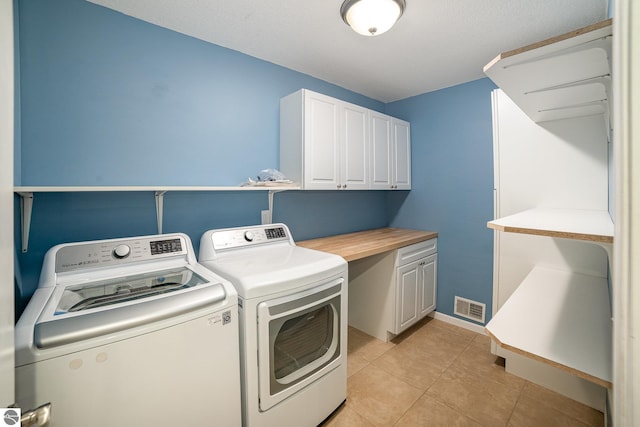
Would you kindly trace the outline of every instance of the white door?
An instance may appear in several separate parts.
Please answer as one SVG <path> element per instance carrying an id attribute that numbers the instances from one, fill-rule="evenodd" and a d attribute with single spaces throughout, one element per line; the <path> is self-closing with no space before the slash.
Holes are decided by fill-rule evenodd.
<path id="1" fill-rule="evenodd" d="M 396 323 L 394 333 L 399 333 L 418 320 L 419 314 L 418 304 L 420 300 L 421 269 L 420 261 L 416 261 L 397 268 L 396 287 Z"/>
<path id="2" fill-rule="evenodd" d="M 339 180 L 339 154 L 338 105 L 335 99 L 317 93 L 306 93 L 305 97 L 304 132 L 304 181 L 306 189 L 335 189 L 342 185 Z"/>
<path id="3" fill-rule="evenodd" d="M 419 261 L 420 271 L 421 275 L 420 282 L 420 318 L 421 318 L 433 311 L 436 307 L 437 281 L 437 254 L 434 254 Z"/>
<path id="4" fill-rule="evenodd" d="M 13 227 L 13 168 L 14 120 L 14 67 L 13 0 L 0 0 L 0 219 L 0 285 L 0 407 L 7 407 L 15 402 L 14 387 L 14 284 L 13 264 L 14 260 Z"/>
<path id="5" fill-rule="evenodd" d="M 371 187 L 374 189 L 392 189 L 392 172 L 391 168 L 392 162 L 392 136 L 391 117 L 385 115 L 380 113 L 371 112 L 371 132 L 370 136 L 371 140 L 371 172 L 372 178 Z"/>
<path id="6" fill-rule="evenodd" d="M 411 189 L 411 161 L 410 138 L 410 123 L 394 118 L 392 122 L 393 128 L 393 163 L 392 167 L 393 175 L 393 183 L 394 189 Z"/>
<path id="7" fill-rule="evenodd" d="M 342 137 L 340 142 L 341 148 L 341 158 L 340 181 L 344 189 L 369 189 L 369 163 L 368 110 L 364 108 L 351 104 L 345 103 L 340 108 L 343 121 L 340 126 Z"/>

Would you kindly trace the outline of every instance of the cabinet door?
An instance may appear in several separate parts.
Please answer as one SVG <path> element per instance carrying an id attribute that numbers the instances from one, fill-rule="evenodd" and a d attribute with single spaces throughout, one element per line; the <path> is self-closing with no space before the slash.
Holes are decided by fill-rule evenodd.
<path id="1" fill-rule="evenodd" d="M 393 173 L 392 182 L 394 189 L 411 189 L 411 161 L 410 138 L 410 123 L 397 119 L 393 119 L 392 123 L 393 129 L 393 140 L 392 169 Z"/>
<path id="2" fill-rule="evenodd" d="M 420 291 L 421 289 L 420 305 L 419 309 L 420 310 L 420 319 L 436 309 L 437 283 L 437 254 L 435 254 L 418 261 L 421 272 Z"/>
<path id="3" fill-rule="evenodd" d="M 372 189 L 391 189 L 393 184 L 392 181 L 392 134 L 391 117 L 379 113 L 371 112 L 371 150 L 372 156 L 371 160 L 372 168 L 371 173 L 372 177 L 371 182 Z"/>
<path id="4" fill-rule="evenodd" d="M 397 268 L 396 283 L 396 316 L 395 329 L 393 333 L 398 334 L 431 312 L 435 310 L 436 306 L 437 278 L 437 254 L 433 254 Z"/>
<path id="5" fill-rule="evenodd" d="M 410 123 L 379 113 L 371 112 L 372 180 L 371 187 L 377 189 L 411 189 L 411 161 L 410 138 Z"/>
<path id="6" fill-rule="evenodd" d="M 369 141 L 368 118 L 368 110 L 364 108 L 351 104 L 345 103 L 340 109 L 342 120 L 340 127 L 341 132 L 340 171 L 339 183 L 346 189 L 369 189 Z"/>
<path id="7" fill-rule="evenodd" d="M 420 292 L 421 276 L 420 261 L 416 261 L 397 268 L 396 283 L 396 320 L 394 333 L 398 334 L 419 319 L 419 309 L 418 304 L 420 300 Z"/>
<path id="8" fill-rule="evenodd" d="M 315 93 L 307 93 L 304 102 L 305 113 L 304 118 L 304 185 L 306 189 L 335 189 L 342 185 L 339 180 L 339 162 L 338 111 L 339 106 L 337 100 Z"/>

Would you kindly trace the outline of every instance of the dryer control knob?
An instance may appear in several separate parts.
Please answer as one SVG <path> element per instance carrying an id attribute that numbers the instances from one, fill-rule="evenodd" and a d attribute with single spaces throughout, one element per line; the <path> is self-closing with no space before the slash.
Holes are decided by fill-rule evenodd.
<path id="1" fill-rule="evenodd" d="M 115 258 L 121 259 L 125 258 L 130 255 L 131 249 L 128 245 L 122 244 L 117 246 L 113 249 L 113 254 Z"/>
<path id="2" fill-rule="evenodd" d="M 244 236 L 245 240 L 249 242 L 253 241 L 254 237 L 254 233 L 250 231 L 245 231 Z"/>

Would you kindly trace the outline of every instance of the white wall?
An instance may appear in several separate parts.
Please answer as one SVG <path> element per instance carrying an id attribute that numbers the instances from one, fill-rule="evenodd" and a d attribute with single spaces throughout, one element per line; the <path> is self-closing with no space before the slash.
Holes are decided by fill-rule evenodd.
<path id="1" fill-rule="evenodd" d="M 13 340 L 14 312 L 13 243 L 13 151 L 14 103 L 14 85 L 13 4 L 12 0 L 0 0 L 0 219 L 0 376 L 0 407 L 6 407 L 14 402 L 14 361 Z"/>
<path id="2" fill-rule="evenodd" d="M 614 19 L 614 161 L 616 168 L 616 203 L 613 280 L 614 288 L 614 367 L 613 422 L 615 426 L 640 426 L 640 341 L 638 337 L 640 330 L 640 265 L 637 254 L 640 249 L 640 149 L 640 122 L 638 118 L 640 111 L 640 21 L 640 4 L 635 0 L 616 0 Z"/>

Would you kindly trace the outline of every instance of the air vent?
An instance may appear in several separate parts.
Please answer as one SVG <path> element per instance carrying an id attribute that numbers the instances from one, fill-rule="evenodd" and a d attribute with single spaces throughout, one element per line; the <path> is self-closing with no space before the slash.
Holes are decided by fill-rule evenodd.
<path id="1" fill-rule="evenodd" d="M 454 307 L 454 314 L 476 321 L 481 323 L 485 323 L 485 313 L 486 305 L 478 302 L 455 296 Z"/>

